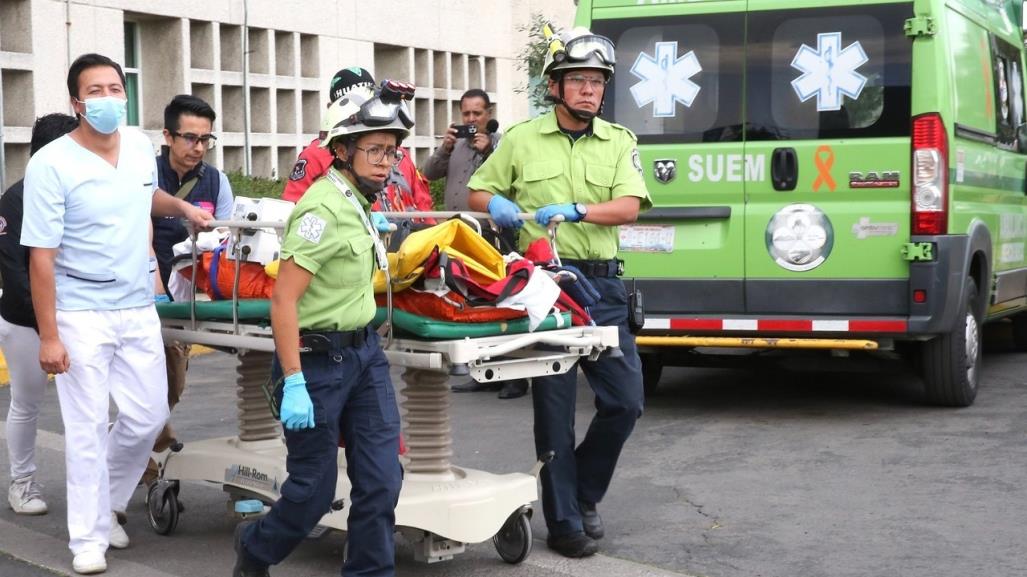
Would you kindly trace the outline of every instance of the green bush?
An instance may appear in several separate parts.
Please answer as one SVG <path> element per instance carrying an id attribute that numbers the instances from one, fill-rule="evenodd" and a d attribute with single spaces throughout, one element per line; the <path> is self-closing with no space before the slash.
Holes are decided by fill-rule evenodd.
<path id="1" fill-rule="evenodd" d="M 268 197 L 273 198 L 280 198 L 284 188 L 284 182 L 279 179 L 269 179 L 244 175 L 240 172 L 226 173 L 232 189 L 233 195 L 238 196 L 256 198 Z"/>
<path id="2" fill-rule="evenodd" d="M 444 198 L 444 194 L 446 182 L 446 178 L 443 178 L 436 180 L 429 183 L 433 204 L 435 210 L 445 210 Z"/>

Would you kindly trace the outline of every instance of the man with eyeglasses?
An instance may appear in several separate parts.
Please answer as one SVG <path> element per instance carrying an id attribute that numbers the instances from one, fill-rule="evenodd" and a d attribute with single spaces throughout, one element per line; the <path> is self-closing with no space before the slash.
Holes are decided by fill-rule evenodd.
<path id="1" fill-rule="evenodd" d="M 216 114 L 210 105 L 196 96 L 184 94 L 174 97 L 164 109 L 164 134 L 165 143 L 156 159 L 159 186 L 168 193 L 210 213 L 220 220 L 231 219 L 234 207 L 233 193 L 226 174 L 204 161 L 205 153 L 216 144 L 216 137 L 212 132 Z M 173 246 L 188 237 L 188 232 L 178 218 L 154 217 L 152 246 L 157 258 L 161 282 L 157 287 L 157 301 L 173 300 L 168 287 L 172 270 Z M 165 354 L 168 378 L 168 405 L 171 410 L 178 404 L 185 387 L 190 345 L 177 341 L 165 342 Z M 153 448 L 154 452 L 164 451 L 175 442 L 174 432 L 169 421 L 160 433 Z M 157 479 L 158 470 L 155 462 L 151 458 L 141 481 L 147 486 Z"/>
<path id="2" fill-rule="evenodd" d="M 215 145 L 217 138 L 212 132 L 216 114 L 208 103 L 194 95 L 182 94 L 174 97 L 165 108 L 163 134 L 165 142 L 157 159 L 159 186 L 168 193 L 205 210 L 214 215 L 216 219 L 230 219 L 233 211 L 234 201 L 230 183 L 223 172 L 204 161 L 205 153 Z M 172 269 L 173 245 L 188 238 L 188 232 L 177 218 L 155 218 L 153 246 L 157 256 L 161 279 L 165 294 L 171 294 L 167 289 Z"/>
<path id="3" fill-rule="evenodd" d="M 627 129 L 600 119 L 606 84 L 614 73 L 615 49 L 611 40 L 578 27 L 552 40 L 543 69 L 548 78 L 548 98 L 555 103 L 554 111 L 509 128 L 500 146 L 469 181 L 471 209 L 487 210 L 502 227 L 521 227 L 520 248 L 547 235 L 546 228 L 553 218 L 560 215 L 559 246 L 563 264 L 576 265 L 603 297 L 589 312 L 598 326 L 617 326 L 622 356 L 604 355 L 594 361 L 583 360 L 579 363 L 595 396 L 596 413 L 581 444 L 575 445 L 574 419 L 577 371 L 533 379 L 534 432 L 537 455 L 555 451 L 555 458 L 541 470 L 543 512 L 549 533 L 546 545 L 566 557 L 584 557 L 596 553 L 605 529 L 595 508 L 607 491 L 623 447 L 643 409 L 643 393 L 640 360 L 628 323 L 627 291 L 619 277 L 622 263 L 617 258 L 619 225 L 634 222 L 640 211 L 651 207 L 636 146 L 636 137 Z M 523 224 L 518 218 L 519 212 L 535 212 L 534 220 Z"/>

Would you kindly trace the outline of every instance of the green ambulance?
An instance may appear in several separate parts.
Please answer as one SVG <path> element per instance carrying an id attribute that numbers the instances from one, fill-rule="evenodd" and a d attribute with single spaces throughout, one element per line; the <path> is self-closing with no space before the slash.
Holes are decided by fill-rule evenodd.
<path id="1" fill-rule="evenodd" d="M 580 0 L 576 22 L 616 42 L 617 72 L 607 89 L 604 117 L 635 131 L 654 209 L 620 230 L 621 256 L 626 262 L 626 284 L 643 290 L 647 321 L 639 339 L 647 392 L 655 391 L 663 365 L 687 363 L 686 351 L 702 345 L 884 350 L 909 356 L 921 370 L 927 402 L 950 406 L 972 405 L 981 378 L 981 323 L 1010 318 L 1017 347 L 1027 350 L 1027 174 L 1022 3 L 1003 0 L 928 0 L 843 2 L 836 0 Z"/>

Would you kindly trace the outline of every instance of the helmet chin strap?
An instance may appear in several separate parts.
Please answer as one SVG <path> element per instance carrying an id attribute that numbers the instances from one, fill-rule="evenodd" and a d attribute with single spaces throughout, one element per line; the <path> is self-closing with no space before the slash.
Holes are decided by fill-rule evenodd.
<path id="1" fill-rule="evenodd" d="M 337 170 L 344 171 L 351 175 L 359 192 L 365 196 L 370 201 L 385 188 L 386 181 L 378 181 L 357 175 L 353 168 L 351 159 L 355 153 L 355 142 L 351 141 L 347 143 L 347 157 L 346 161 L 336 156 L 333 161 L 333 165 Z"/>
<path id="2" fill-rule="evenodd" d="M 370 179 L 354 174 L 357 188 L 369 201 L 371 200 L 385 188 L 385 181 L 378 181 Z"/>

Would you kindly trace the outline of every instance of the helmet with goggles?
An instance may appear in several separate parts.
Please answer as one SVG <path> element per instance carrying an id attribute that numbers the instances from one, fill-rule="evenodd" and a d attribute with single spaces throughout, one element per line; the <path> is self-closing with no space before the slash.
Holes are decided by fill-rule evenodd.
<path id="1" fill-rule="evenodd" d="M 591 33 L 587 28 L 580 27 L 554 34 L 547 25 L 543 31 L 549 43 L 544 63 L 543 73 L 551 78 L 553 74 L 578 69 L 594 69 L 603 71 L 607 79 L 614 74 L 614 66 L 616 62 L 614 43 L 609 38 Z"/>
<path id="2" fill-rule="evenodd" d="M 378 132 L 393 132 L 397 138 L 397 145 L 410 134 L 410 130 L 414 125 L 407 103 L 414 95 L 414 87 L 410 84 L 396 81 L 384 80 L 377 90 L 362 87 L 354 88 L 337 101 L 332 103 L 326 113 L 324 126 L 326 131 L 319 145 L 327 149 L 334 139 L 341 137 L 354 137 L 363 133 Z"/>

